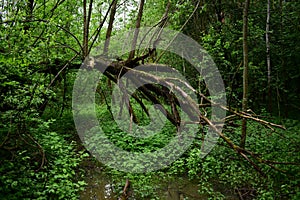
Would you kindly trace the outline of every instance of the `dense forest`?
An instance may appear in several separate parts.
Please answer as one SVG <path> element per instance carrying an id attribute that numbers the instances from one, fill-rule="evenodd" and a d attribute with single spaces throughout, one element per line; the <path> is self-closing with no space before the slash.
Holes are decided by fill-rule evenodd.
<path id="1" fill-rule="evenodd" d="M 0 155 L 0 199 L 111 199 L 125 200 L 154 199 L 179 200 L 212 199 L 300 199 L 300 3 L 296 0 L 235 0 L 231 1 L 223 0 L 84 0 L 80 1 L 62 0 L 1 0 L 0 5 Z"/>

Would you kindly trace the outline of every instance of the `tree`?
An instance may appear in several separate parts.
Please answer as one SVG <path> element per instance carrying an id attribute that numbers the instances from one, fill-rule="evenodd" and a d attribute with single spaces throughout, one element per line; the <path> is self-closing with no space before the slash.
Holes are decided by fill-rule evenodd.
<path id="1" fill-rule="evenodd" d="M 243 92 L 242 107 L 242 111 L 246 112 L 247 108 L 248 96 L 248 45 L 247 41 L 248 27 L 248 12 L 249 8 L 250 0 L 246 0 L 245 3 L 244 7 L 243 24 L 243 67 L 244 65 L 243 74 Z M 243 118 L 242 123 L 242 132 L 240 145 L 243 149 L 245 146 L 247 131 L 247 119 L 245 118 Z"/>
<path id="2" fill-rule="evenodd" d="M 267 10 L 266 27 L 266 52 L 267 58 L 266 56 L 267 64 L 267 73 L 268 87 L 267 85 L 268 91 L 268 111 L 271 112 L 272 105 L 272 101 L 271 84 L 271 67 L 270 50 L 269 34 L 270 30 L 270 0 L 268 0 L 267 5 Z"/>

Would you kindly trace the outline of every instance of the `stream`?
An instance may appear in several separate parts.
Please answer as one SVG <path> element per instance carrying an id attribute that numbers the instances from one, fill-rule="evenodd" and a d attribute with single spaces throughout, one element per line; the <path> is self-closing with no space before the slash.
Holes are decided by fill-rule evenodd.
<path id="1" fill-rule="evenodd" d="M 92 164 L 91 162 L 86 166 L 84 166 L 86 171 L 85 181 L 87 182 L 87 186 L 80 196 L 80 200 L 117 200 L 118 196 L 114 190 L 114 185 L 111 178 L 104 172 L 101 166 L 87 166 Z M 208 196 L 200 195 L 198 192 L 199 187 L 197 181 L 193 182 L 186 177 L 179 176 L 181 177 L 174 177 L 167 181 L 162 181 L 158 186 L 160 189 L 158 193 L 159 195 L 159 199 L 164 200 L 186 200 L 184 199 L 193 200 L 203 200 L 208 199 Z M 240 199 L 235 195 L 228 193 L 226 195 L 226 199 L 235 200 Z M 130 200 L 141 200 L 131 197 Z"/>

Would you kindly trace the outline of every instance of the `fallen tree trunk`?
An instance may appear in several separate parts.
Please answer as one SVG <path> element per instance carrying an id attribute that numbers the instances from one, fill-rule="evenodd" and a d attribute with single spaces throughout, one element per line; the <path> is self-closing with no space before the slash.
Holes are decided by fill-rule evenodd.
<path id="1" fill-rule="evenodd" d="M 127 61 L 108 61 L 100 57 L 92 58 L 87 62 L 86 61 L 85 69 L 90 70 L 99 70 L 106 76 L 121 87 L 124 93 L 128 92 L 124 84 L 121 80 L 126 74 L 131 73 L 132 75 L 127 77 L 131 82 L 132 84 L 136 84 L 138 94 L 152 103 L 161 105 L 160 109 L 162 113 L 164 113 L 169 121 L 178 128 L 182 123 L 189 124 L 199 124 L 199 126 L 208 126 L 224 140 L 229 146 L 232 149 L 248 162 L 260 173 L 265 176 L 258 164 L 265 164 L 276 170 L 280 170 L 273 164 L 277 162 L 262 159 L 257 153 L 248 150 L 235 143 L 218 128 L 219 121 L 214 121 L 208 118 L 206 112 L 201 112 L 201 109 L 215 106 L 243 119 L 249 119 L 264 125 L 274 131 L 273 127 L 284 129 L 284 127 L 258 118 L 247 112 L 234 110 L 223 105 L 216 103 L 199 91 L 197 91 L 187 82 L 183 80 L 177 79 L 171 76 L 158 76 L 150 72 L 155 68 L 159 74 L 166 72 L 170 72 L 170 67 L 162 65 L 148 64 L 139 64 L 152 54 L 148 53 L 144 55 Z M 197 94 L 198 98 L 202 99 L 200 103 L 191 98 L 189 93 L 182 88 L 177 86 L 174 82 L 178 82 L 186 88 Z M 180 109 L 189 116 L 189 121 L 182 122 L 180 116 Z M 137 101 L 145 111 L 146 111 L 146 107 L 142 101 Z M 134 111 L 129 103 L 127 106 L 133 116 L 134 115 Z M 133 95 L 133 98 L 138 99 L 137 97 Z M 126 97 L 128 102 L 130 97 Z"/>

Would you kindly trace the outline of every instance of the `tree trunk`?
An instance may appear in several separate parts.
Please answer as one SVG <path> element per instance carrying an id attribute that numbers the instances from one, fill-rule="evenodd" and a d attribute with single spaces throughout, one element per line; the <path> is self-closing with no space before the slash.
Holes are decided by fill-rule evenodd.
<path id="1" fill-rule="evenodd" d="M 276 83 L 276 93 L 277 103 L 278 117 L 281 117 L 281 109 L 280 90 L 278 85 Z M 280 0 L 280 35 L 282 39 L 283 33 L 283 26 L 284 28 L 283 19 L 283 0 Z M 281 42 L 280 44 L 280 57 L 281 63 L 280 68 L 284 70 L 285 72 L 285 63 L 283 57 L 282 58 L 283 52 L 283 47 Z M 284 106 L 285 104 L 284 108 L 286 111 L 286 106 L 287 102 L 285 100 L 283 104 Z M 277 76 L 277 80 L 279 80 L 279 78 L 278 69 L 276 75 Z"/>
<path id="2" fill-rule="evenodd" d="M 244 65 L 243 76 L 243 93 L 242 106 L 242 110 L 245 111 L 247 110 L 248 98 L 248 45 L 247 41 L 248 23 L 248 12 L 249 8 L 250 0 L 245 0 L 244 10 L 243 19 L 243 61 Z M 242 121 L 242 132 L 240 144 L 240 145 L 243 149 L 245 146 L 247 131 L 247 120 L 244 118 Z"/>
<path id="3" fill-rule="evenodd" d="M 84 60 L 85 58 L 89 53 L 88 36 L 89 38 L 89 26 L 91 17 L 92 9 L 93 0 L 90 0 L 89 4 L 88 13 L 87 15 L 87 0 L 83 0 L 83 21 L 84 25 L 83 32 L 83 46 L 82 44 L 83 50 L 82 55 Z"/>
<path id="4" fill-rule="evenodd" d="M 110 41 L 110 39 L 113 27 L 113 24 L 115 17 L 117 6 L 117 0 L 113 0 L 112 5 L 110 12 L 110 15 L 108 27 L 106 34 L 106 37 L 103 53 L 106 57 L 108 52 Z M 108 78 L 107 83 L 109 88 L 111 89 L 112 87 L 111 80 L 109 79 Z"/>
<path id="5" fill-rule="evenodd" d="M 131 48 L 132 50 L 129 55 L 128 61 L 129 59 L 129 61 L 133 59 L 135 55 L 135 50 L 134 50 L 136 46 L 138 36 L 139 32 L 140 25 L 143 13 L 143 9 L 145 0 L 140 0 L 140 2 L 138 14 L 136 24 L 136 29 L 134 33 L 134 37 L 132 43 L 132 48 Z"/>
<path id="6" fill-rule="evenodd" d="M 267 11 L 266 28 L 266 48 L 267 66 L 267 76 L 268 86 L 267 84 L 268 92 L 268 111 L 271 112 L 272 110 L 272 102 L 271 85 L 271 68 L 270 51 L 269 33 L 270 27 L 269 28 L 270 18 L 270 0 L 268 0 L 267 5 Z"/>
<path id="7" fill-rule="evenodd" d="M 83 0 L 83 27 L 84 25 L 83 30 L 83 42 L 82 47 L 83 45 L 83 51 L 82 53 L 83 59 L 85 58 L 87 53 L 86 54 L 87 46 L 87 38 L 88 40 L 87 31 L 87 13 L 86 15 L 87 9 L 87 0 Z"/>
<path id="8" fill-rule="evenodd" d="M 106 34 L 106 39 L 104 47 L 104 55 L 106 55 L 108 51 L 110 40 L 111 35 L 113 27 L 113 23 L 115 18 L 115 15 L 117 7 L 117 0 L 115 0 L 112 2 L 112 6 L 110 11 L 110 15 L 108 27 Z"/>

